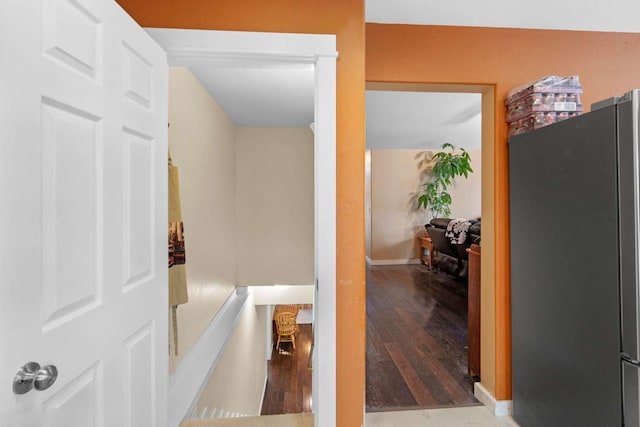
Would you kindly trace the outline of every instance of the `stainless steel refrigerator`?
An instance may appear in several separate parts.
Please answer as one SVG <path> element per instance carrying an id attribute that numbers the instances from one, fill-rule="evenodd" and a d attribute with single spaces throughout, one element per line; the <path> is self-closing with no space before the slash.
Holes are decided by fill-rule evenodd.
<path id="1" fill-rule="evenodd" d="M 510 138 L 509 149 L 512 333 L 513 417 L 523 427 L 579 426 L 584 427 L 629 426 L 640 427 L 640 342 L 639 338 L 640 228 L 640 200 L 639 89 L 595 104 L 592 111 L 581 116 Z"/>

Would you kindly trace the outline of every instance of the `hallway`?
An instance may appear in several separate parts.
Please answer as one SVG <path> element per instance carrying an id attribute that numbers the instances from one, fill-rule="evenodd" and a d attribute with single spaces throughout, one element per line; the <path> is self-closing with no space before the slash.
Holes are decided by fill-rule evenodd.
<path id="1" fill-rule="evenodd" d="M 296 349 L 292 349 L 291 343 L 280 343 L 281 351 L 273 347 L 271 359 L 268 363 L 267 381 L 261 415 L 294 414 L 311 412 L 312 394 L 312 371 L 309 364 L 312 336 L 312 324 L 298 324 L 299 331 L 296 335 Z"/>

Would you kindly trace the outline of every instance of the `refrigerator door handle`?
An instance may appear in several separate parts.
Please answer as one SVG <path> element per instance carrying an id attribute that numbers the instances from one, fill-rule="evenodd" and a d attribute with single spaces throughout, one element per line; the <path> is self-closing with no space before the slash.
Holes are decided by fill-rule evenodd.
<path id="1" fill-rule="evenodd" d="M 620 356 L 623 361 L 636 366 L 640 366 L 640 361 L 634 359 L 630 357 L 627 353 L 623 352 L 621 352 Z"/>

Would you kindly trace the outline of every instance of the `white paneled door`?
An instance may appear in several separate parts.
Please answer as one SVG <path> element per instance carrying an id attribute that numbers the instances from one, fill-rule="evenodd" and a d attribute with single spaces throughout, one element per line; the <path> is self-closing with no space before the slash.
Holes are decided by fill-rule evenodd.
<path id="1" fill-rule="evenodd" d="M 16 427 L 36 426 L 71 427 L 165 426 L 167 401 L 167 208 L 167 69 L 165 53 L 113 0 L 3 0 L 0 4 L 0 236 L 0 425 Z M 42 369 L 32 364 L 14 391 L 14 379 L 21 366 L 35 361 Z M 54 371 L 57 367 L 57 379 L 49 386 Z"/>

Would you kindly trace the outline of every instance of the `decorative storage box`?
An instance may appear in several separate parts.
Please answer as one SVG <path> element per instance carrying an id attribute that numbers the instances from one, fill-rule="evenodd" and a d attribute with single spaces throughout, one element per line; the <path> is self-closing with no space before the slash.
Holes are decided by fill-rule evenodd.
<path id="1" fill-rule="evenodd" d="M 527 132 L 544 126 L 576 116 L 581 114 L 581 111 L 568 112 L 564 111 L 556 112 L 555 110 L 550 112 L 533 112 L 519 119 L 509 123 L 509 136 L 512 136 Z"/>
<path id="2" fill-rule="evenodd" d="M 536 81 L 520 86 L 510 91 L 505 102 L 507 109 L 507 115 L 506 120 L 509 124 L 509 136 L 516 135 L 522 133 L 581 114 L 583 106 L 579 99 L 582 91 L 578 76 L 563 77 L 549 76 Z"/>

